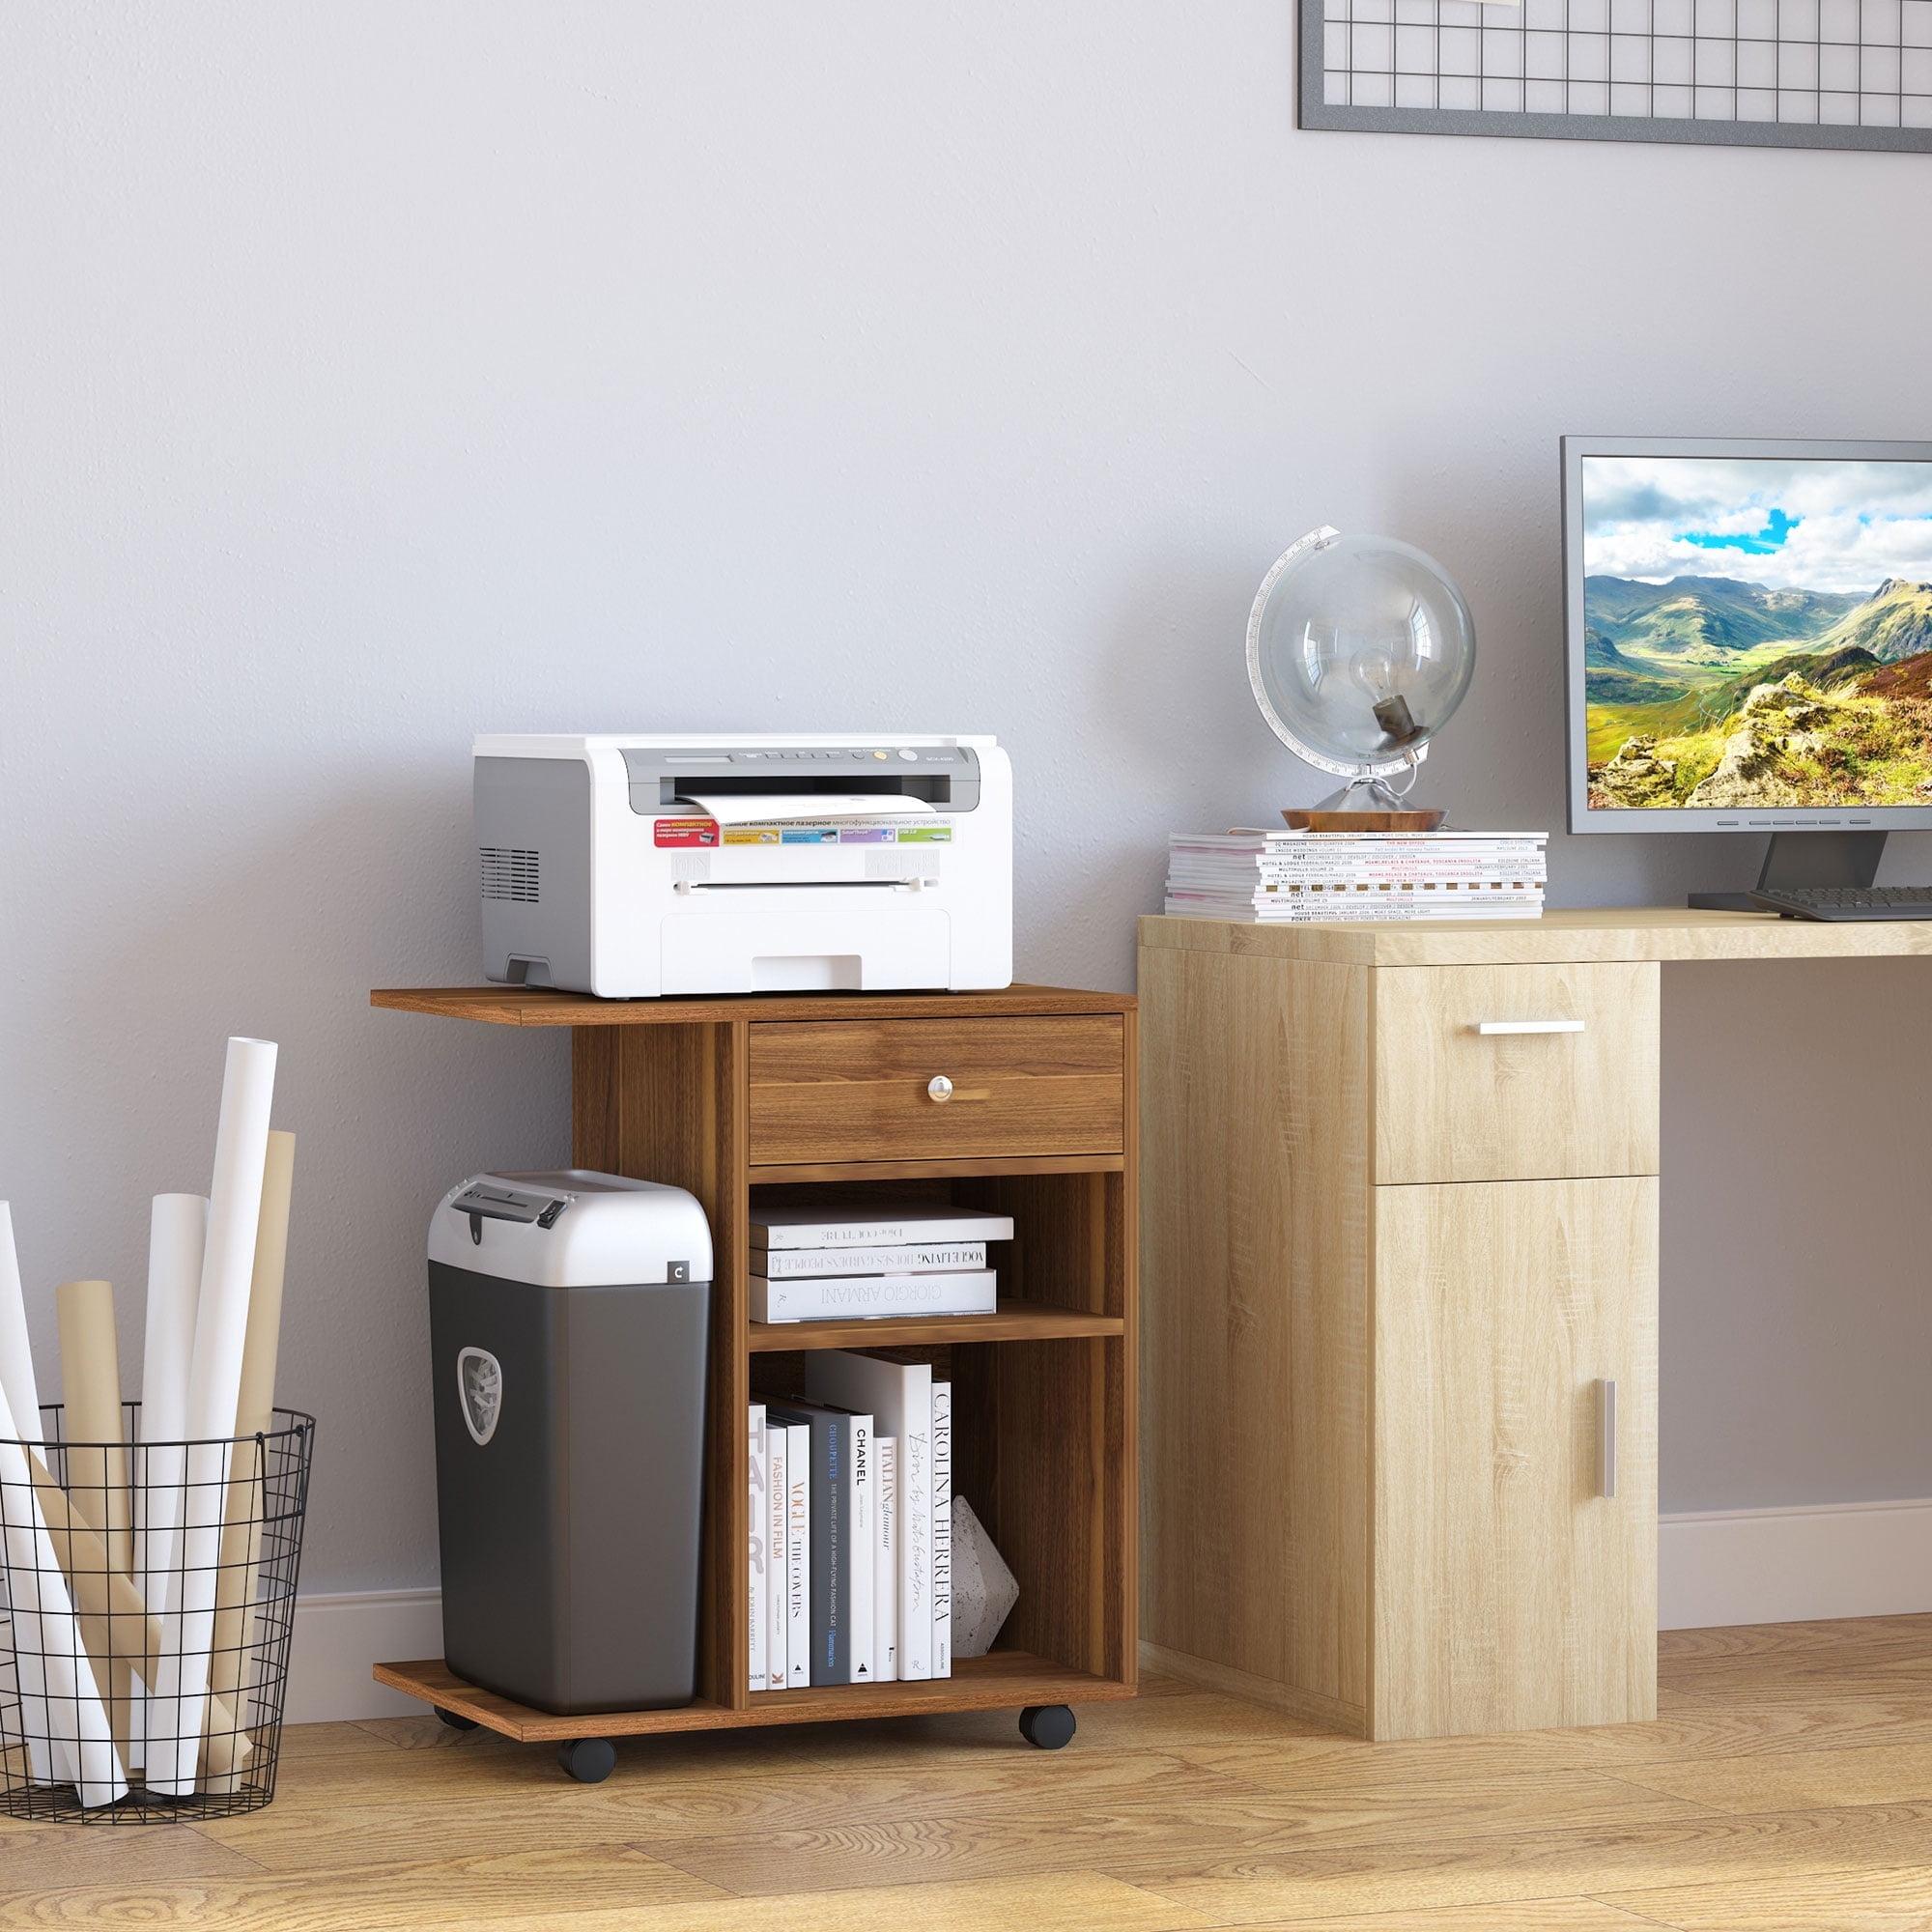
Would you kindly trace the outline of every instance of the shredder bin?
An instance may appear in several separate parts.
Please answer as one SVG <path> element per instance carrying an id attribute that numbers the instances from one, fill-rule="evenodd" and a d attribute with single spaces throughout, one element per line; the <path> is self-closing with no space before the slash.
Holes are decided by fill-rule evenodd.
<path id="1" fill-rule="evenodd" d="M 699 1204 L 682 1189 L 582 1171 L 476 1175 L 444 1196 L 432 1220 L 428 1258 L 445 1662 L 460 1679 L 559 1715 L 670 1707 L 691 1702 L 696 1691 L 706 1374 L 712 1266 L 709 1228 Z"/>

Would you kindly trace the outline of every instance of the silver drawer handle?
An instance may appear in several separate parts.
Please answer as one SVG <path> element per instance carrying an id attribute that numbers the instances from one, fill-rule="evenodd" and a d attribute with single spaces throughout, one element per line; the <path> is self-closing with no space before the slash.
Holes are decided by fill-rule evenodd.
<path id="1" fill-rule="evenodd" d="M 1599 1437 L 1598 1446 L 1598 1492 L 1603 1498 L 1613 1499 L 1616 1494 L 1617 1436 L 1617 1382 L 1613 1379 L 1602 1379 L 1597 1382 Z"/>
<path id="2" fill-rule="evenodd" d="M 1514 1021 L 1485 1021 L 1477 1023 L 1475 1030 L 1481 1036 L 1578 1034 L 1585 1032 L 1586 1022 L 1580 1019 L 1542 1019 Z"/>
<path id="3" fill-rule="evenodd" d="M 943 1075 L 936 1075 L 929 1082 L 926 1090 L 929 1097 L 936 1103 L 944 1103 L 950 1099 L 953 1092 L 953 1084 L 951 1079 Z"/>

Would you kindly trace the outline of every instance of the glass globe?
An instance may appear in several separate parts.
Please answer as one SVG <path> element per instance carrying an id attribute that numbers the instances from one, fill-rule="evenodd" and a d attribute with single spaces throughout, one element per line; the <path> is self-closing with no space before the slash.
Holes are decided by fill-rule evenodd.
<path id="1" fill-rule="evenodd" d="M 1269 571 L 1255 601 L 1247 633 L 1247 668 L 1258 705 L 1276 735 L 1303 760 L 1322 770 L 1358 781 L 1381 779 L 1413 767 L 1464 696 L 1474 668 L 1475 638 L 1470 612 L 1453 582 L 1434 559 L 1413 547 L 1384 536 L 1344 535 L 1326 526 L 1300 539 Z"/>

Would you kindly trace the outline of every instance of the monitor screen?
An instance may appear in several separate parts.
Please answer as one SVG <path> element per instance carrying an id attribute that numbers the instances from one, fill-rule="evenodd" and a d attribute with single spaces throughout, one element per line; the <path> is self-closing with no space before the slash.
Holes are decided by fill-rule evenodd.
<path id="1" fill-rule="evenodd" d="M 1670 814 L 1673 829 L 1830 824 L 1932 822 L 1932 449 L 1922 445 L 1651 444 L 1567 440 L 1565 479 L 1572 744 L 1572 823 L 1581 829 L 1647 830 L 1655 814 Z"/>

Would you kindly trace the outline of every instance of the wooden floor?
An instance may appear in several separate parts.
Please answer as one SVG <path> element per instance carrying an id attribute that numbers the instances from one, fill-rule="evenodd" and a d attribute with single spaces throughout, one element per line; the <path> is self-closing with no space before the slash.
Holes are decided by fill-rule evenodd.
<path id="1" fill-rule="evenodd" d="M 1311 1927 L 1383 1932 L 1632 1932 L 1646 1926 L 1875 1932 L 1932 1926 L 1932 1617 L 1679 1634 L 1665 1638 L 1660 1720 L 1653 1725 L 1375 1747 L 1323 1735 L 1259 1707 L 1161 1680 L 1137 1703 L 1094 1707 L 1065 1752 L 1032 1751 L 1004 1714 L 645 1740 L 624 1746 L 612 1779 L 593 1789 L 568 1783 L 547 1750 L 444 1731 L 430 1718 L 304 1727 L 287 1736 L 278 1799 L 261 1814 L 187 1830 L 0 1826 L 0 1925 L 260 1927 L 260 1932 L 348 1932 L 383 1927 L 649 1928 L 649 1932 L 895 1932 Z"/>

